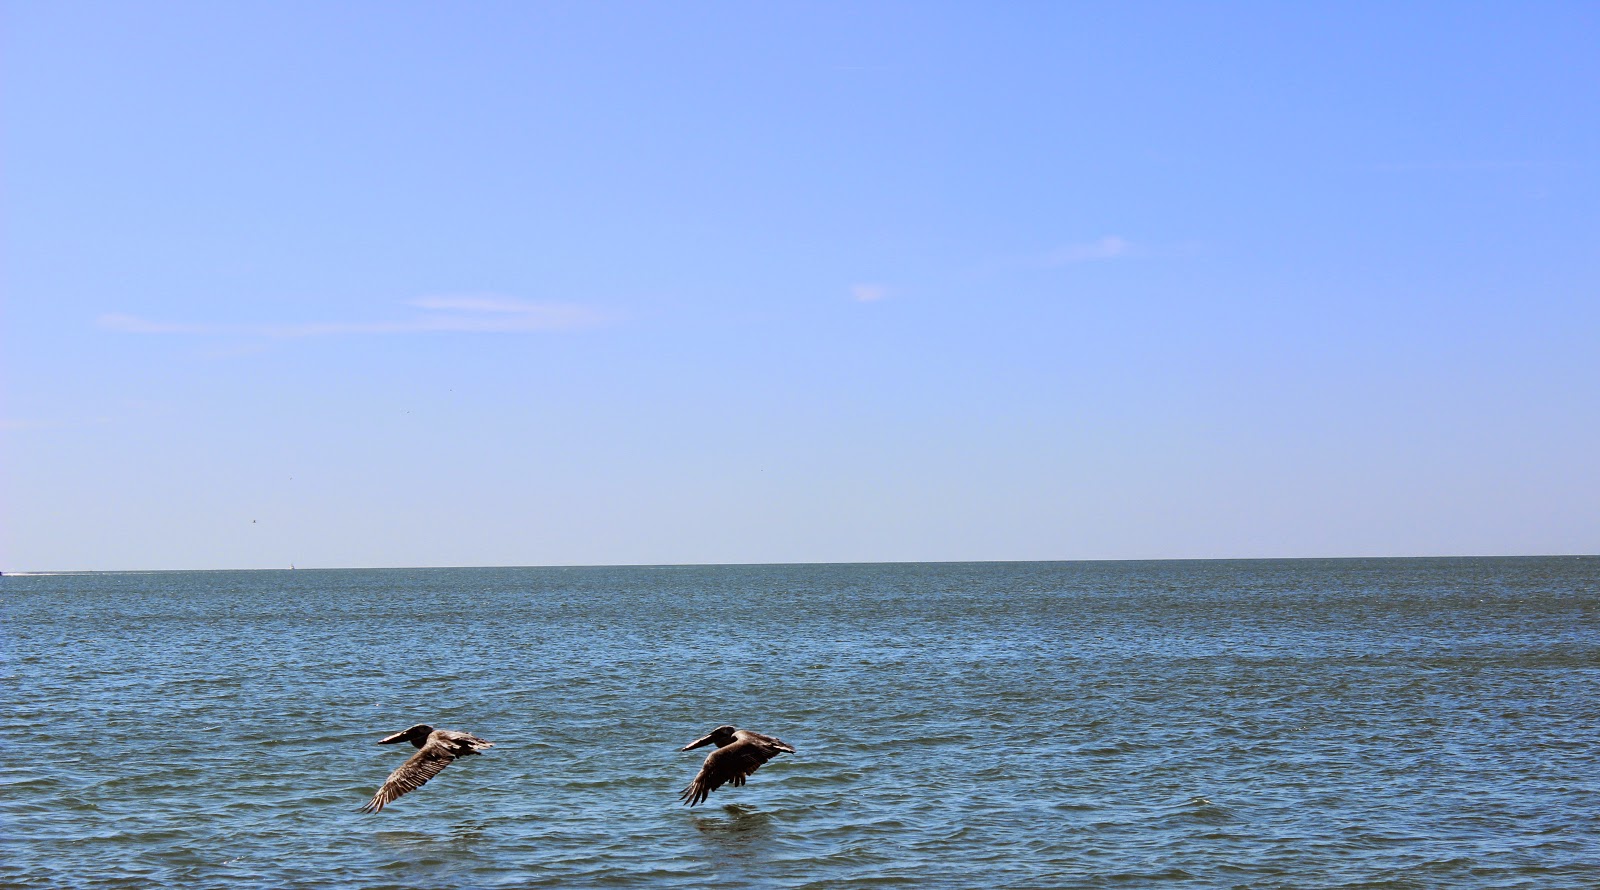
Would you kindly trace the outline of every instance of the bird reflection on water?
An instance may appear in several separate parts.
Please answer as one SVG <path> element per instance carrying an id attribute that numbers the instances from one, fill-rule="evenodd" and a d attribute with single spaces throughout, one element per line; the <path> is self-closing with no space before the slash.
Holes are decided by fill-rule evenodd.
<path id="1" fill-rule="evenodd" d="M 765 834 L 770 832 L 771 815 L 752 807 L 738 804 L 729 804 L 724 807 L 725 817 L 712 816 L 708 814 L 697 814 L 694 819 L 694 825 L 700 832 L 733 835 L 755 833 Z"/>
<path id="2" fill-rule="evenodd" d="M 383 830 L 374 833 L 370 836 L 384 846 L 403 850 L 410 855 L 419 856 L 436 855 L 443 856 L 470 852 L 481 844 L 488 836 L 489 820 L 472 819 L 452 824 L 447 831 L 432 832 L 413 829 L 393 830 Z"/>
<path id="3" fill-rule="evenodd" d="M 778 840 L 772 815 L 752 807 L 736 804 L 723 806 L 721 814 L 695 812 L 690 818 L 696 830 L 693 836 L 699 851 L 693 856 L 701 861 L 701 866 L 732 879 L 754 879 L 762 876 L 783 844 Z"/>
<path id="4" fill-rule="evenodd" d="M 455 845 L 465 848 L 482 840 L 489 825 L 488 820 L 475 819 L 462 822 L 451 827 L 450 838 Z"/>

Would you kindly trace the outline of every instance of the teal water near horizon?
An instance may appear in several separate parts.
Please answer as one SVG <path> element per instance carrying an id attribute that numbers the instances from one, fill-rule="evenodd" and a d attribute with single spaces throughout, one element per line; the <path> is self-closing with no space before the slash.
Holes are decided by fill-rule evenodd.
<path id="1" fill-rule="evenodd" d="M 6 692 L 0 739 L 0 887 L 702 887 L 716 881 L 760 887 L 1583 888 L 1600 885 L 1600 557 L 1528 558 L 91 573 L 0 577 L 0 672 Z M 471 731 L 497 743 L 372 817 L 355 812 L 407 753 L 375 740 L 417 722 Z M 692 810 L 676 801 L 705 753 L 677 749 L 723 721 L 777 735 L 797 748 Z"/>

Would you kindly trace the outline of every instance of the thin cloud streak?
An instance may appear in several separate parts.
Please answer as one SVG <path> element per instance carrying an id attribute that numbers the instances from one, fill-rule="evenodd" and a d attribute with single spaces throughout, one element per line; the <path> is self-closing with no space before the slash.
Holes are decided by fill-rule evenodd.
<path id="1" fill-rule="evenodd" d="M 252 325 L 155 321 L 128 314 L 105 314 L 96 319 L 100 328 L 135 334 L 293 338 L 351 335 L 392 335 L 442 333 L 528 333 L 570 330 L 595 326 L 618 320 L 614 315 L 576 304 L 531 302 L 496 296 L 434 296 L 411 300 L 408 304 L 426 311 L 410 319 L 363 322 L 325 322 Z"/>
<path id="2" fill-rule="evenodd" d="M 1045 265 L 1056 266 L 1123 258 L 1134 255 L 1136 247 L 1128 241 L 1118 236 L 1106 236 L 1094 241 L 1067 245 L 1050 252 L 1044 259 Z"/>
<path id="3" fill-rule="evenodd" d="M 58 421 L 30 419 L 26 418 L 0 418 L 0 432 L 17 432 L 52 428 L 62 425 Z"/>
<path id="4" fill-rule="evenodd" d="M 537 312 L 556 304 L 541 304 L 495 295 L 438 295 L 421 297 L 408 301 L 408 305 L 430 310 L 476 312 L 513 314 Z"/>
<path id="5" fill-rule="evenodd" d="M 861 302 L 874 302 L 882 300 L 890 296 L 887 288 L 881 285 L 865 284 L 856 284 L 851 289 L 852 295 L 855 300 Z"/>
<path id="6" fill-rule="evenodd" d="M 1498 172 L 1536 169 L 1552 165 L 1526 161 L 1421 161 L 1419 162 L 1396 162 L 1371 165 L 1369 169 L 1380 172 Z"/>
<path id="7" fill-rule="evenodd" d="M 0 418 L 0 432 L 19 433 L 43 430 L 51 430 L 105 425 L 114 422 L 108 417 L 95 417 L 87 419 L 23 418 Z"/>

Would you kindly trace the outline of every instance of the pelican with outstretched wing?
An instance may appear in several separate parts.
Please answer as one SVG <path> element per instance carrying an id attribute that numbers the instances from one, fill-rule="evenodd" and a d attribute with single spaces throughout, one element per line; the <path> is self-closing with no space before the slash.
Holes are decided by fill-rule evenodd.
<path id="1" fill-rule="evenodd" d="M 458 757 L 479 753 L 494 744 L 467 732 L 434 728 L 425 724 L 418 724 L 406 730 L 395 733 L 379 741 L 378 744 L 391 744 L 407 740 L 418 749 L 406 762 L 392 772 L 371 800 L 360 808 L 361 812 L 376 813 L 399 797 L 424 785 Z"/>
<path id="2" fill-rule="evenodd" d="M 796 749 L 777 738 L 723 724 L 680 750 L 687 751 L 713 743 L 718 747 L 708 755 L 695 779 L 679 794 L 679 799 L 691 807 L 705 801 L 711 792 L 728 783 L 739 786 L 764 763 L 781 753 L 794 753 Z"/>

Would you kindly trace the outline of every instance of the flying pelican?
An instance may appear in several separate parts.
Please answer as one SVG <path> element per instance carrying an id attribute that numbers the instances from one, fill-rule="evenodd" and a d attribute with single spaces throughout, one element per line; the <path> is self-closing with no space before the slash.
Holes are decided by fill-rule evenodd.
<path id="1" fill-rule="evenodd" d="M 745 780 L 763 764 L 780 753 L 794 753 L 795 749 L 780 739 L 729 725 L 723 725 L 679 750 L 686 751 L 714 743 L 718 749 L 709 754 L 696 777 L 679 795 L 679 799 L 691 807 L 705 801 L 711 792 L 730 781 L 735 787 L 745 785 Z"/>
<path id="2" fill-rule="evenodd" d="M 434 728 L 425 724 L 418 724 L 380 740 L 377 744 L 391 744 L 406 740 L 419 750 L 397 769 L 393 771 L 371 800 L 360 808 L 361 812 L 376 813 L 399 797 L 422 786 L 458 757 L 478 753 L 482 750 L 493 747 L 493 743 L 466 732 Z"/>

